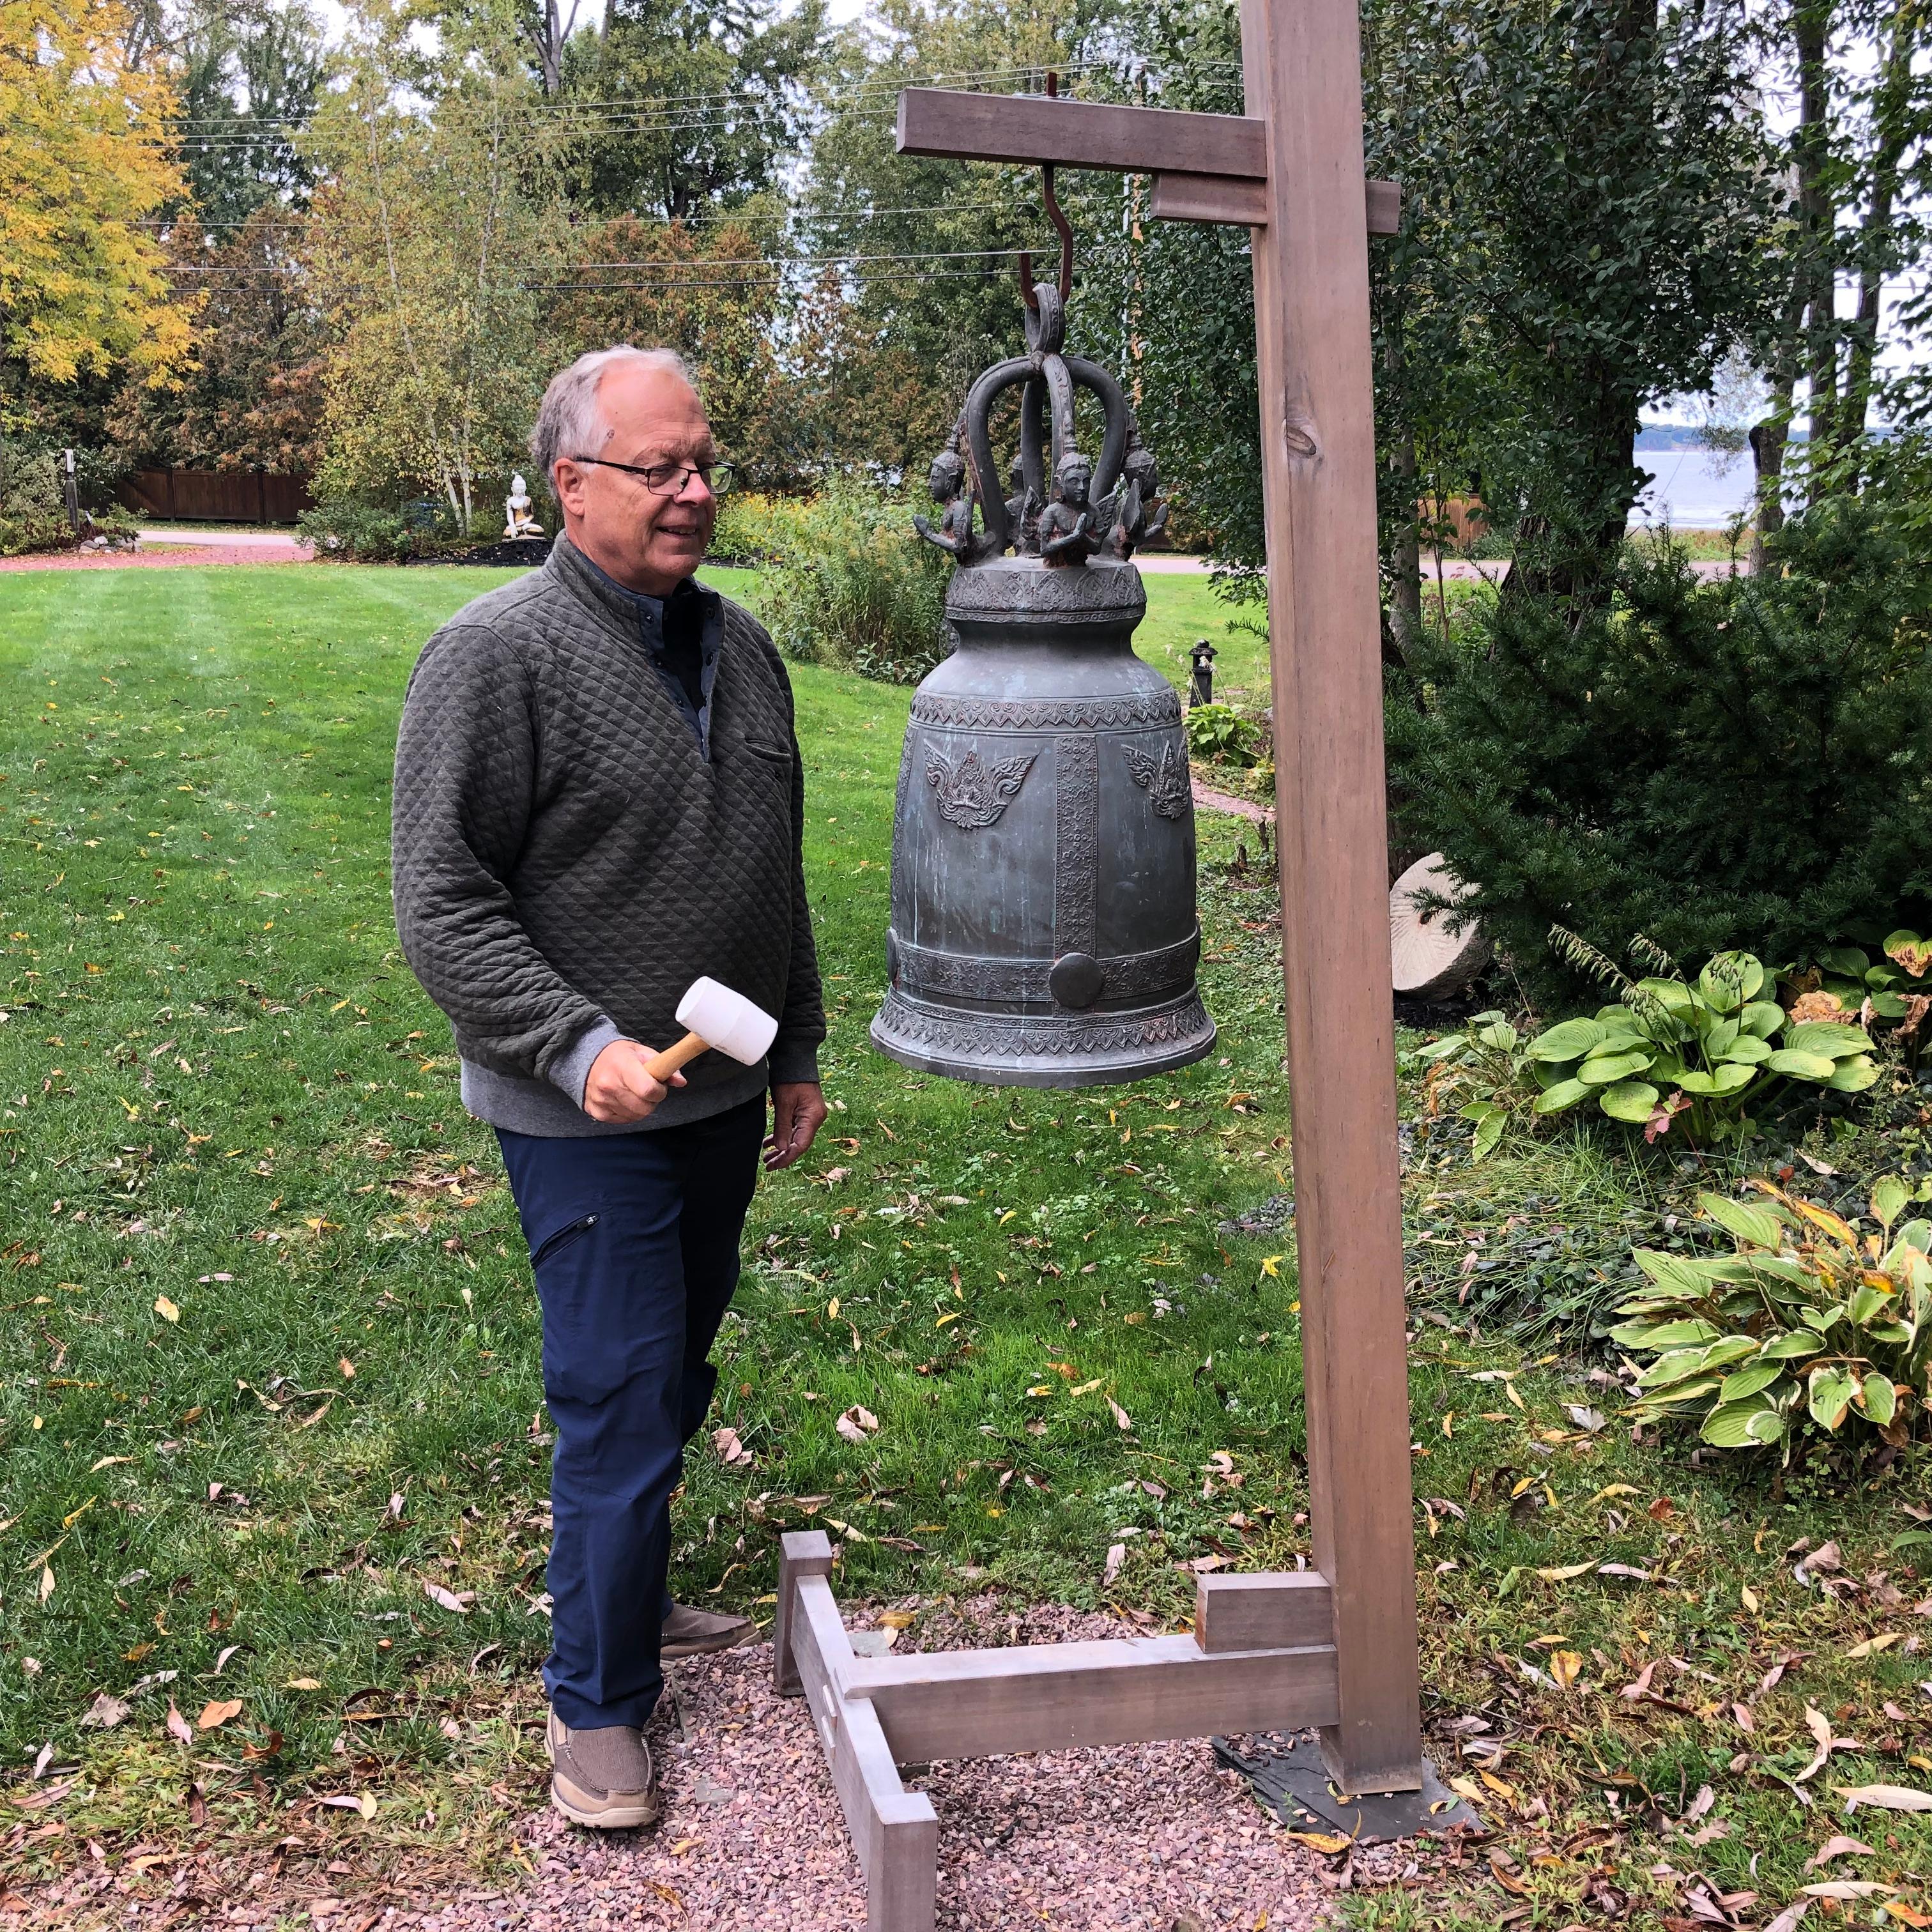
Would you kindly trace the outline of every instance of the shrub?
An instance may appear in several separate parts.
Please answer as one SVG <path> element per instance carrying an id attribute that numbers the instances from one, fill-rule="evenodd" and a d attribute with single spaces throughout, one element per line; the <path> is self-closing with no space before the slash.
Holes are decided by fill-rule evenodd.
<path id="1" fill-rule="evenodd" d="M 1676 974 L 1675 960 L 1640 938 L 1630 948 L 1659 971 L 1636 982 L 1573 934 L 1558 933 L 1557 949 L 1577 966 L 1616 988 L 1620 1003 L 1601 1008 L 1593 1018 L 1570 1018 L 1538 1035 L 1526 1051 L 1543 1090 L 1534 1104 L 1538 1114 L 1557 1114 L 1592 1099 L 1607 1116 L 1646 1127 L 1647 1138 L 1657 1138 L 1681 1115 L 1686 1137 L 1700 1142 L 1745 1138 L 1752 1130 L 1745 1106 L 1786 1078 L 1846 1094 L 1864 1091 L 1880 1078 L 1870 1036 L 1857 1024 L 1790 1016 L 1773 997 L 1771 977 L 1756 957 L 1738 951 L 1715 955 L 1693 982 Z"/>
<path id="2" fill-rule="evenodd" d="M 10 439 L 0 438 L 0 556 L 70 548 L 76 540 L 66 515 L 63 491 L 55 456 L 50 449 Z"/>
<path id="3" fill-rule="evenodd" d="M 1217 703 L 1192 706 L 1185 714 L 1186 734 L 1190 751 L 1205 760 L 1246 767 L 1255 764 L 1263 737 L 1259 726 L 1229 705 Z"/>
<path id="4" fill-rule="evenodd" d="M 301 535 L 314 544 L 318 557 L 342 561 L 397 562 L 423 552 L 434 538 L 434 527 L 412 525 L 403 511 L 346 499 L 321 502 L 302 514 L 298 523 Z"/>
<path id="5" fill-rule="evenodd" d="M 944 602 L 952 566 L 944 554 L 916 536 L 908 505 L 886 494 L 842 483 L 776 515 L 768 511 L 761 525 L 772 561 L 756 595 L 760 612 L 782 651 L 802 662 L 826 664 L 891 682 L 916 683 L 949 652 Z"/>
<path id="6" fill-rule="evenodd" d="M 1444 853 L 1536 1004 L 1556 1008 L 1582 990 L 1582 974 L 1545 950 L 1543 934 L 1560 923 L 1601 944 L 1642 932 L 1680 957 L 1702 957 L 1739 944 L 1773 960 L 1812 959 L 1840 942 L 1870 943 L 1932 912 L 1932 581 L 1897 531 L 1855 500 L 1821 504 L 1780 534 L 1765 574 L 1700 585 L 1680 554 L 1632 546 L 1612 610 L 1571 621 L 1556 602 L 1506 590 L 1457 634 L 1422 646 L 1412 664 L 1390 672 L 1389 745 L 1399 844 Z"/>
<path id="7" fill-rule="evenodd" d="M 1640 1250 L 1634 1254 L 1649 1283 L 1619 1310 L 1632 1318 L 1611 1331 L 1611 1340 L 1633 1353 L 1655 1358 L 1640 1375 L 1636 1416 L 1696 1420 L 1702 1440 L 1722 1448 L 1779 1446 L 1786 1462 L 1813 1430 L 1858 1442 L 1876 1436 L 1894 1449 L 1904 1447 L 1927 1410 L 1932 1345 L 1932 1223 L 1917 1219 L 1891 1232 L 1910 1196 L 1904 1181 L 1888 1176 L 1874 1187 L 1870 1212 L 1879 1232 L 1862 1235 L 1839 1216 L 1760 1180 L 1752 1184 L 1768 1201 L 1748 1204 L 1708 1192 L 1699 1197 L 1704 1216 L 1734 1238 L 1735 1254 L 1712 1259 Z"/>

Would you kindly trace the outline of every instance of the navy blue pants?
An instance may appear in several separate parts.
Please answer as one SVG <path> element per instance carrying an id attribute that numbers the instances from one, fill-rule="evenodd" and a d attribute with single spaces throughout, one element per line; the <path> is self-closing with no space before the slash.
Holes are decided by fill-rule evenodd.
<path id="1" fill-rule="evenodd" d="M 499 1130 L 499 1139 L 530 1251 L 542 1311 L 544 1388 L 556 1436 L 551 1479 L 554 1532 L 547 1576 L 552 1606 L 552 1648 L 543 1673 L 554 1709 L 574 1730 L 644 1724 L 663 1689 L 658 1642 L 667 1594 L 670 1496 L 681 1476 L 683 1448 L 703 1424 L 717 1378 L 707 1358 L 740 1274 L 739 1240 L 758 1175 L 766 1106 L 763 1096 L 700 1122 L 619 1136 L 551 1138 Z"/>

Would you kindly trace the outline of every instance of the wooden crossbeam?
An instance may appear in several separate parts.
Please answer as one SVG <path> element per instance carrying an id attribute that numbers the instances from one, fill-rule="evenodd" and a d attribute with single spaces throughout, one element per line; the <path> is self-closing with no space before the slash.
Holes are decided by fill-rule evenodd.
<path id="1" fill-rule="evenodd" d="M 1203 1576 L 1197 1578 L 1195 1642 L 1206 1654 L 1298 1648 L 1334 1642 L 1333 1594 L 1325 1578 L 1314 1571 Z"/>
<path id="2" fill-rule="evenodd" d="M 1065 100 L 1048 96 L 1007 96 L 937 89 L 908 89 L 900 94 L 896 138 L 898 152 L 927 157 L 1036 164 L 1154 175 L 1150 212 L 1156 218 L 1250 226 L 1264 226 L 1269 218 L 1264 123 L 1251 118 Z M 1369 232 L 1394 234 L 1400 226 L 1400 184 L 1371 179 L 1366 183 Z"/>
<path id="3" fill-rule="evenodd" d="M 1187 1634 L 856 1659 L 846 1687 L 850 1699 L 869 1702 L 899 1764 L 1199 1736 L 1222 1731 L 1303 1728 L 1334 1724 L 1337 1714 L 1336 1653 L 1332 1644 L 1209 1656 Z"/>
<path id="4" fill-rule="evenodd" d="M 1266 180 L 1266 130 L 1262 121 L 1243 117 L 1062 100 L 1045 95 L 1000 95 L 957 91 L 913 88 L 899 95 L 896 145 L 901 153 L 938 158 L 1073 166 L 1117 172 L 1154 172 L 1163 169 Z"/>

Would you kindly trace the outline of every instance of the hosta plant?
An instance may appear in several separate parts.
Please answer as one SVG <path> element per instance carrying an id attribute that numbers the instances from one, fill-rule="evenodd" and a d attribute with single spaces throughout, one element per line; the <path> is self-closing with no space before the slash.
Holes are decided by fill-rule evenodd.
<path id="1" fill-rule="evenodd" d="M 1696 1420 L 1703 1441 L 1720 1448 L 1779 1447 L 1786 1462 L 1810 1432 L 1846 1440 L 1852 1448 L 1871 1436 L 1903 1448 L 1927 1412 L 1928 1365 L 1932 1356 L 1932 1222 L 1916 1219 L 1893 1228 L 1912 1195 L 1904 1181 L 1887 1176 L 1874 1188 L 1870 1212 L 1877 1232 L 1863 1234 L 1834 1214 L 1759 1180 L 1750 1184 L 1766 1198 L 1744 1203 L 1708 1192 L 1700 1196 L 1703 1216 L 1733 1237 L 1736 1252 L 1718 1258 L 1635 1250 L 1648 1286 L 1619 1308 L 1626 1319 L 1610 1337 L 1632 1356 L 1652 1358 L 1639 1375 L 1636 1417 Z"/>
<path id="2" fill-rule="evenodd" d="M 1796 979 L 1806 1016 L 1861 1018 L 1868 1005 L 1871 1017 L 1891 1022 L 1912 1019 L 1914 998 L 1928 991 L 1926 974 L 1932 970 L 1932 944 L 1908 928 L 1890 933 L 1883 942 L 1882 957 L 1874 962 L 1862 948 L 1853 946 L 1834 946 L 1816 954 L 1811 968 Z M 1922 997 L 1917 1004 L 1922 1016 L 1925 1006 Z"/>
<path id="3" fill-rule="evenodd" d="M 1880 1077 L 1869 1034 L 1851 1021 L 1798 1021 L 1772 998 L 1772 977 L 1754 956 L 1736 951 L 1715 956 L 1694 980 L 1679 974 L 1670 957 L 1640 938 L 1630 949 L 1654 973 L 1636 981 L 1588 944 L 1558 928 L 1551 939 L 1568 959 L 1616 988 L 1619 999 L 1591 1018 L 1564 1021 L 1530 1041 L 1526 1054 L 1543 1090 L 1533 1104 L 1538 1114 L 1556 1114 L 1589 1102 L 1611 1118 L 1643 1126 L 1653 1140 L 1673 1126 L 1698 1142 L 1742 1138 L 1750 1130 L 1747 1106 L 1783 1079 L 1849 1094 L 1864 1090 Z"/>
<path id="4" fill-rule="evenodd" d="M 1480 1161 L 1498 1145 L 1513 1114 L 1524 1110 L 1538 1089 L 1530 1074 L 1526 1040 L 1501 1011 L 1492 1010 L 1474 1015 L 1461 1031 L 1446 1035 L 1421 1049 L 1418 1058 L 1432 1065 L 1426 1087 L 1426 1105 L 1431 1114 L 1439 1114 L 1446 1105 L 1464 1094 L 1472 1096 L 1454 1111 L 1474 1126 L 1470 1157 Z"/>

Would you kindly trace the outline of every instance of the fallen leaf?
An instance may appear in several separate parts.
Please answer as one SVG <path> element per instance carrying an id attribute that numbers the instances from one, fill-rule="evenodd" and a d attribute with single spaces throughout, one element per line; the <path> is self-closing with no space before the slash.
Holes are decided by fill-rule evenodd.
<path id="1" fill-rule="evenodd" d="M 1574 1684 L 1582 1670 L 1584 1660 L 1579 1652 L 1566 1649 L 1554 1652 L 1550 1660 L 1550 1672 L 1562 1688 L 1568 1690 Z"/>
<path id="2" fill-rule="evenodd" d="M 466 1592 L 459 1594 L 454 1593 L 426 1578 L 423 1583 L 424 1594 L 440 1607 L 460 1615 L 466 1615 L 470 1605 L 475 1600 L 475 1592 Z"/>
<path id="3" fill-rule="evenodd" d="M 1805 1896 L 1842 1901 L 1850 1901 L 1893 1891 L 1897 1888 L 1875 1881 L 1841 1880 L 1819 1882 L 1802 1888 Z"/>
<path id="4" fill-rule="evenodd" d="M 365 1820 L 373 1818 L 376 1808 L 376 1799 L 372 1793 L 364 1792 L 358 1795 L 338 1794 L 322 1798 L 317 1802 L 321 1806 L 357 1810 Z"/>
<path id="5" fill-rule="evenodd" d="M 1830 1789 L 1846 1800 L 1848 1813 L 1860 1803 L 1881 1809 L 1909 1812 L 1932 1813 L 1932 1795 L 1910 1788 L 1883 1784 L 1876 1784 L 1850 1787 L 1832 1786 Z"/>
<path id="6" fill-rule="evenodd" d="M 1593 1570 L 1597 1566 L 1594 1560 L 1560 1567 L 1538 1568 L 1535 1574 L 1541 1579 L 1550 1581 L 1566 1581 Z"/>
<path id="7" fill-rule="evenodd" d="M 1606 1418 L 1602 1412 L 1589 1406 L 1575 1404 L 1564 1404 L 1565 1412 L 1576 1426 L 1588 1432 L 1594 1433 L 1602 1430 L 1606 1425 Z"/>
<path id="8" fill-rule="evenodd" d="M 219 1727 L 239 1714 L 242 1707 L 242 1700 L 238 1699 L 226 1700 L 210 1700 L 205 1706 L 196 1720 L 196 1730 L 204 1732 Z"/>
<path id="9" fill-rule="evenodd" d="M 109 1730 L 119 1726 L 130 1713 L 130 1704 L 104 1692 L 98 1694 L 80 1721 L 82 1727 Z"/>
<path id="10" fill-rule="evenodd" d="M 1110 1587 L 1116 1580 L 1124 1564 L 1126 1552 L 1125 1544 L 1116 1543 L 1110 1546 L 1107 1552 L 1103 1574 L 1103 1586 Z"/>
<path id="11" fill-rule="evenodd" d="M 1799 1898 L 1764 1928 L 1764 1932 L 1793 1932 L 1810 1911 L 1810 1900 L 1808 1898 Z"/>
<path id="12" fill-rule="evenodd" d="M 1747 1612 L 1754 1614 L 1760 1610 L 1760 1600 L 1748 1585 L 1742 1586 L 1740 1594 L 1742 1606 Z"/>
<path id="13" fill-rule="evenodd" d="M 728 1426 L 722 1426 L 713 1432 L 712 1440 L 713 1448 L 720 1461 L 728 1466 L 741 1463 L 748 1463 L 753 1460 L 751 1453 L 743 1445 L 735 1429 Z"/>
<path id="14" fill-rule="evenodd" d="M 310 1678 L 302 1678 L 289 1681 L 284 1688 L 288 1690 L 304 1692 L 317 1692 L 323 1688 L 320 1681 Z"/>
<path id="15" fill-rule="evenodd" d="M 1843 1654 L 1846 1660 L 1856 1660 L 1880 1653 L 1900 1641 L 1898 1633 L 1888 1633 L 1863 1641 Z"/>
<path id="16" fill-rule="evenodd" d="M 345 1379 L 353 1379 L 357 1372 L 352 1361 L 345 1355 L 338 1359 L 338 1370 Z"/>
<path id="17" fill-rule="evenodd" d="M 1618 1694 L 1627 1700 L 1637 1701 L 1649 1693 L 1654 1674 L 1658 1666 L 1658 1661 L 1654 1660 L 1646 1664 L 1635 1680 L 1622 1688 Z"/>
<path id="18" fill-rule="evenodd" d="M 88 1473 L 91 1474 L 106 1468 L 134 1462 L 137 1459 L 126 1456 L 104 1456 L 91 1466 Z"/>
<path id="19" fill-rule="evenodd" d="M 182 1744 L 193 1744 L 194 1732 L 171 1698 L 166 1720 L 166 1727 L 170 1734 Z"/>
<path id="20" fill-rule="evenodd" d="M 1883 1900 L 1880 1909 L 1891 1917 L 1907 1926 L 1916 1928 L 1932 1928 L 1932 1916 L 1920 1912 L 1896 1900 Z"/>
<path id="21" fill-rule="evenodd" d="M 1289 1831 L 1285 1834 L 1325 1855 L 1334 1856 L 1348 1850 L 1355 1841 L 1347 1836 L 1310 1832 Z"/>
<path id="22" fill-rule="evenodd" d="M 1876 1855 L 1873 1848 L 1851 1837 L 1842 1834 L 1831 1837 L 1807 1864 L 1806 1870 L 1818 1870 L 1828 1864 L 1834 1858 L 1843 1856 L 1871 1856 Z"/>
<path id="23" fill-rule="evenodd" d="M 157 1296 L 153 1310 L 171 1324 L 179 1324 L 181 1312 L 177 1304 L 165 1295 Z"/>
<path id="24" fill-rule="evenodd" d="M 1127 1412 L 1110 1396 L 1106 1400 L 1108 1406 L 1118 1428 L 1124 1432 L 1130 1431 L 1133 1425 Z"/>
<path id="25" fill-rule="evenodd" d="M 870 1435 L 878 1431 L 880 1426 L 878 1418 L 861 1406 L 855 1405 L 839 1415 L 835 1425 L 837 1432 L 843 1438 L 856 1444 L 864 1442 Z"/>

